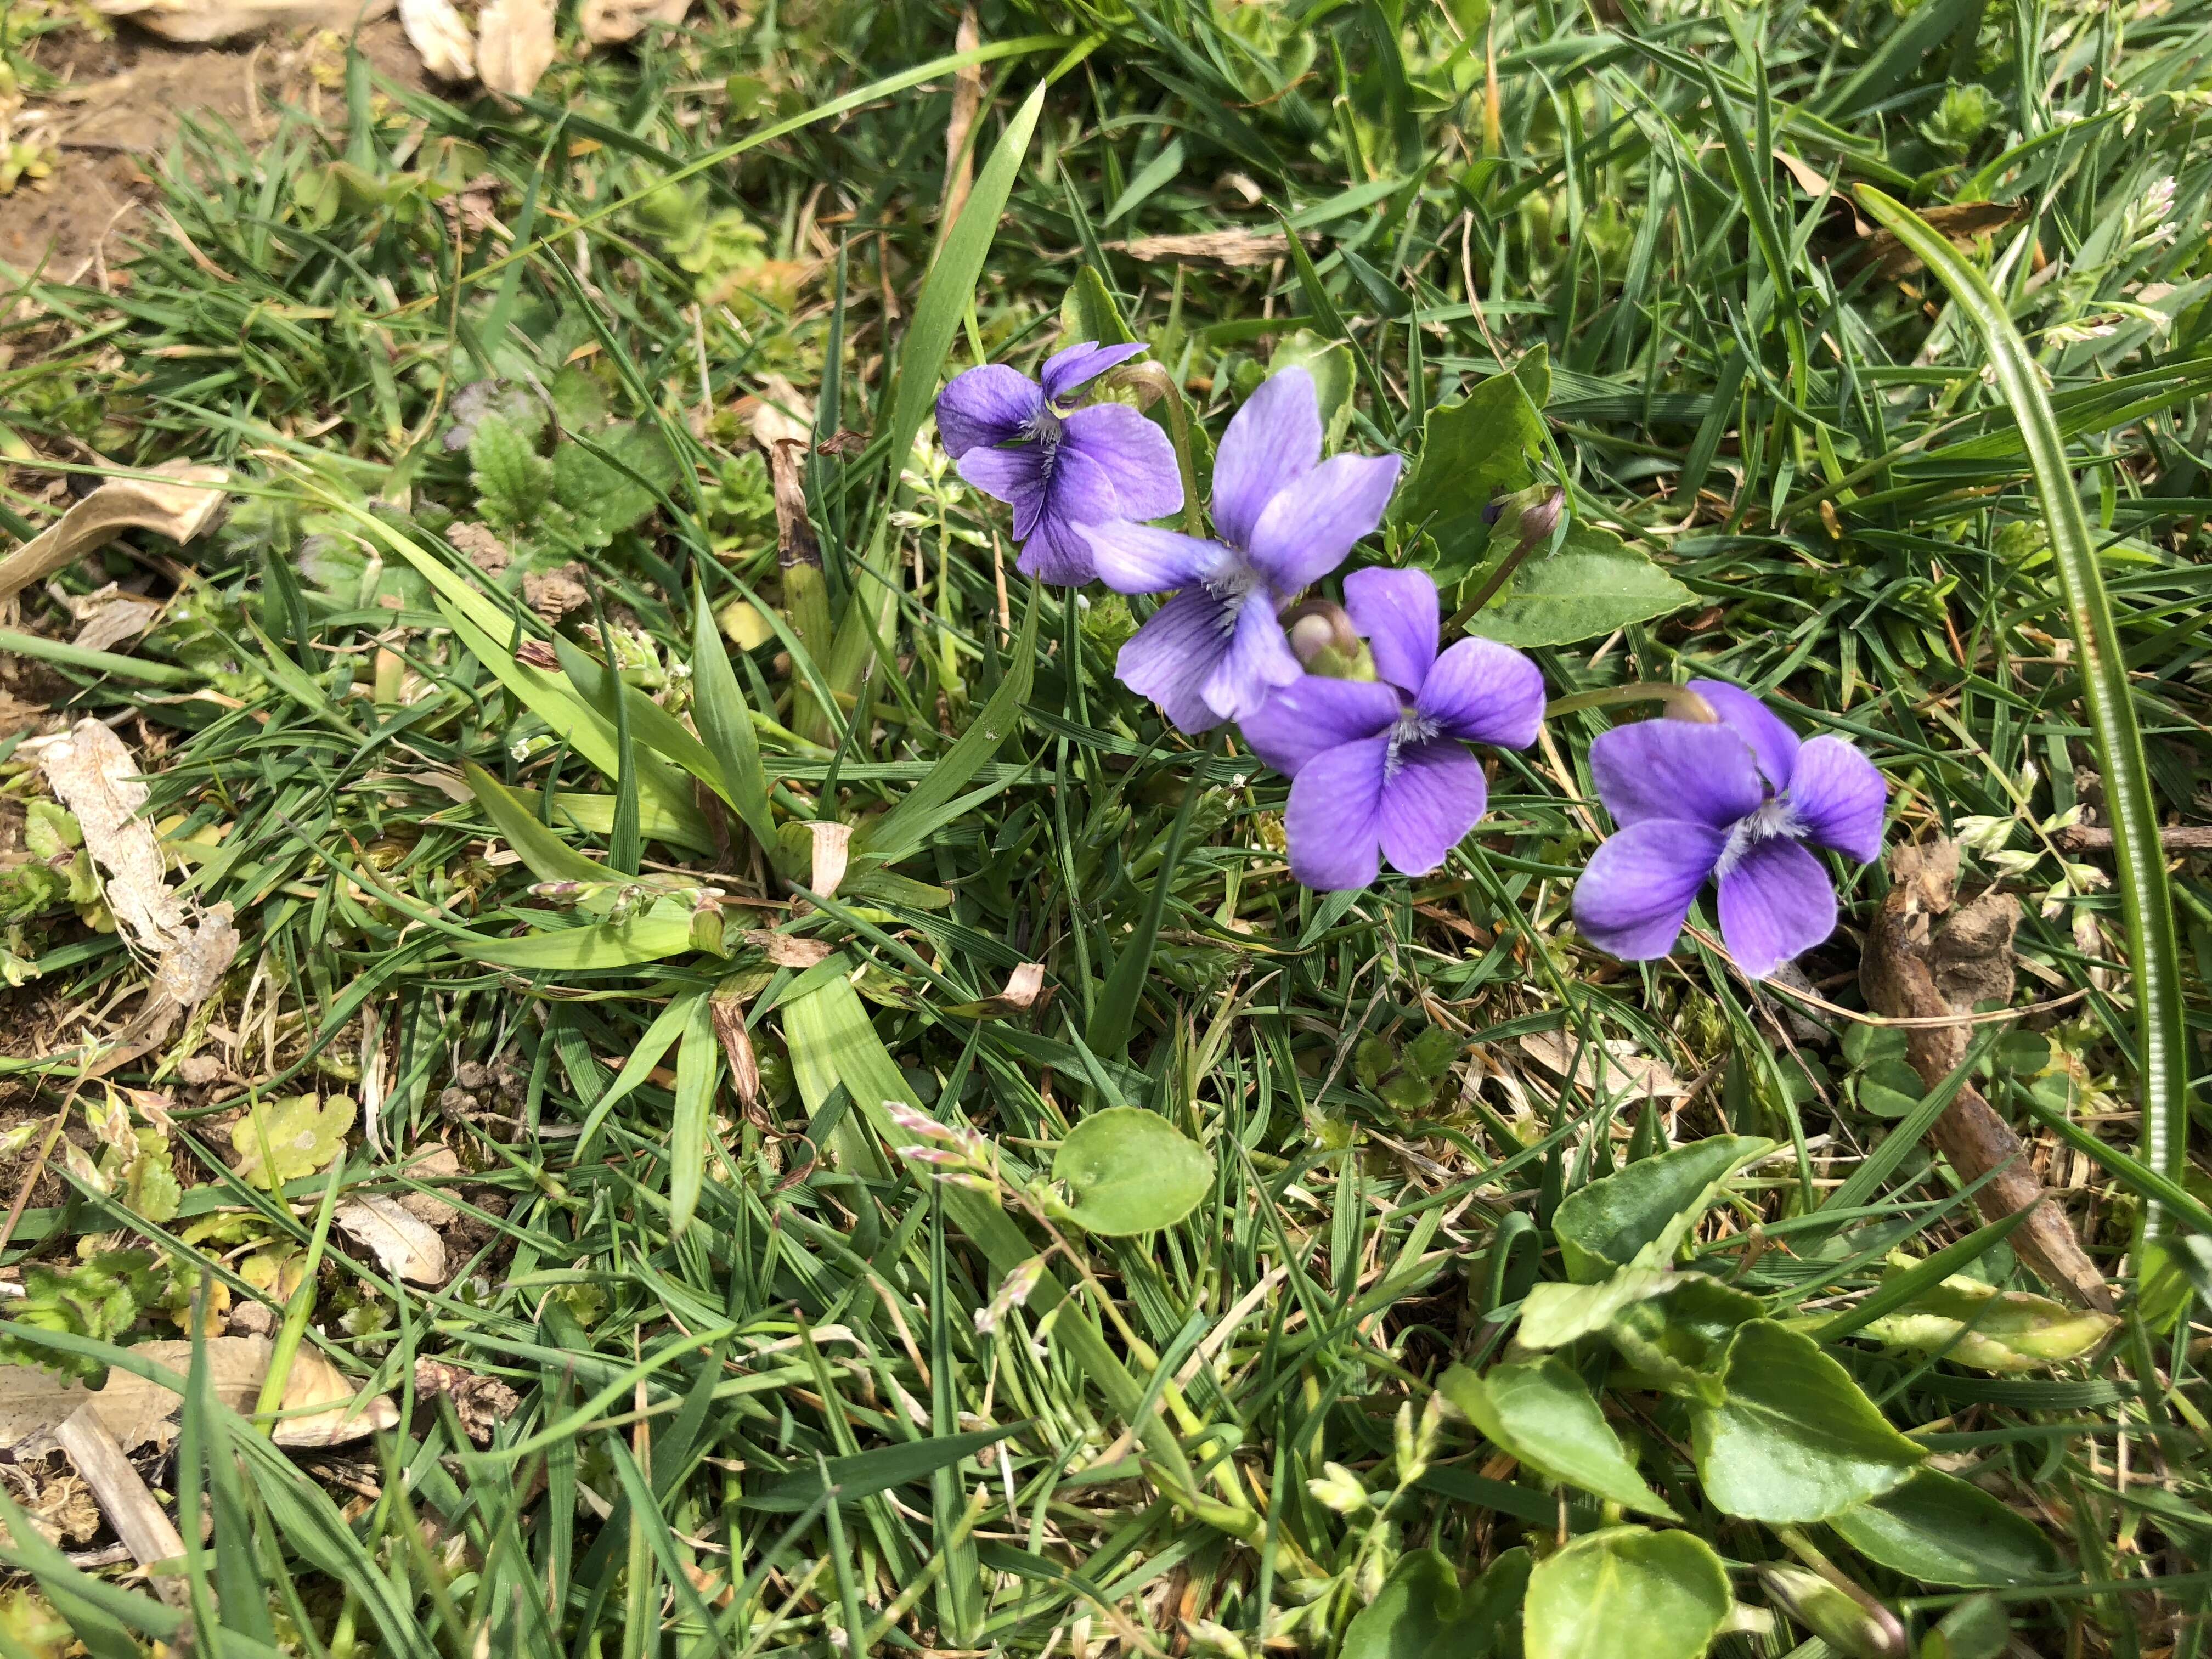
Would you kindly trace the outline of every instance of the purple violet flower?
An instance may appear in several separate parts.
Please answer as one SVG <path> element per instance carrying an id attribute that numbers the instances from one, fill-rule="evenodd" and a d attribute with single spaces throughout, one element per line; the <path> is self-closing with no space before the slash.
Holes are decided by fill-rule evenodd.
<path id="1" fill-rule="evenodd" d="M 1079 586 L 1093 577 L 1091 555 L 1078 528 L 1084 524 L 1162 517 L 1181 510 L 1184 495 L 1174 447 L 1165 433 L 1131 405 L 1109 401 L 1069 410 L 1066 401 L 1084 385 L 1146 348 L 1139 343 L 1105 347 L 1085 341 L 1054 354 L 1042 365 L 1041 386 L 1006 364 L 984 365 L 963 373 L 945 387 L 937 403 L 938 429 L 963 480 L 1013 508 L 1013 533 L 1023 548 L 1017 568 L 1038 580 Z"/>
<path id="2" fill-rule="evenodd" d="M 1309 675 L 1277 691 L 1240 727 L 1247 742 L 1261 758 L 1293 778 L 1286 818 L 1291 873 L 1306 886 L 1324 890 L 1364 888 L 1378 875 L 1378 853 L 1402 874 L 1422 875 L 1437 869 L 1480 818 L 1486 807 L 1486 781 L 1481 762 L 1463 745 L 1468 741 L 1521 749 L 1535 740 L 1546 702 L 1540 672 L 1530 659 L 1506 646 L 1482 638 L 1463 638 L 1438 655 L 1440 603 L 1434 580 L 1424 571 L 1370 568 L 1355 572 L 1345 580 L 1346 609 L 1369 645 L 1379 679 L 1358 681 Z"/>
<path id="3" fill-rule="evenodd" d="M 1743 972 L 1757 980 L 1829 937 L 1838 921 L 1837 902 L 1827 871 L 1806 843 L 1836 850 L 1863 864 L 1881 854 L 1887 787 L 1873 763 L 1844 738 L 1824 735 L 1803 741 L 1753 696 L 1722 683 L 1692 680 L 1688 685 L 1715 711 L 1718 725 L 1665 717 L 1613 728 L 1592 743 L 1589 759 L 1598 794 L 1620 828 L 1598 848 L 1576 886 L 1572 903 L 1577 925 L 1593 944 L 1625 960 L 1649 960 L 1666 957 L 1685 924 L 1691 903 L 1708 878 L 1717 882 L 1720 933 Z"/>
<path id="4" fill-rule="evenodd" d="M 1181 590 L 1146 622 L 1119 653 L 1116 675 L 1133 690 L 1155 699 L 1173 725 L 1189 733 L 1254 714 L 1273 689 L 1297 682 L 1303 672 L 1277 615 L 1297 592 L 1334 570 L 1358 541 L 1377 527 L 1401 466 L 1401 457 L 1343 454 L 1322 461 L 1322 428 L 1314 383 L 1306 369 L 1293 367 L 1268 378 L 1232 420 L 1222 440 L 1213 472 L 1213 541 L 1134 523 L 1094 523 L 1085 527 L 1100 580 L 1115 591 L 1134 594 Z"/>

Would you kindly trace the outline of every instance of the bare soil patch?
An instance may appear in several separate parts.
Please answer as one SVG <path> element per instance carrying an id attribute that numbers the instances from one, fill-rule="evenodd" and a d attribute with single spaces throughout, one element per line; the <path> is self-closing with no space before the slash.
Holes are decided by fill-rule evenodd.
<path id="1" fill-rule="evenodd" d="M 140 210 L 151 195 L 149 177 L 185 120 L 228 126 L 252 139 L 270 130 L 275 107 L 286 100 L 337 102 L 321 81 L 343 51 L 330 36 L 279 38 L 223 46 L 176 45 L 124 25 L 108 41 L 75 33 L 51 43 L 41 61 L 64 80 L 62 87 L 29 106 L 47 112 L 62 156 L 52 179 L 0 198 L 0 262 L 21 275 L 40 270 L 52 280 L 81 280 L 103 262 L 118 258 L 134 234 L 143 234 Z M 421 63 L 393 17 L 362 27 L 355 38 L 380 74 L 411 88 L 424 85 Z"/>

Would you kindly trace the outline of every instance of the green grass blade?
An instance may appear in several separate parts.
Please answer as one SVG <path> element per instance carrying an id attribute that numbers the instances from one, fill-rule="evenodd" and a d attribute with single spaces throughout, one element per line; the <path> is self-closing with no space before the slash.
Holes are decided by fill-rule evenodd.
<path id="1" fill-rule="evenodd" d="M 1913 211 L 1869 185 L 1858 192 L 1869 212 L 1940 276 L 1984 341 L 2002 394 L 2017 418 L 2038 487 L 2054 563 L 2079 657 L 2082 693 L 2102 769 L 2136 990 L 2143 1162 L 2179 1188 L 2185 1173 L 2188 1115 L 2188 1054 L 2179 943 L 2148 760 L 2130 692 L 2126 658 L 2087 519 L 2037 367 L 2001 301 L 1980 273 Z M 2148 1212 L 2146 1237 L 2155 1243 L 2173 1229 L 2172 1206 L 2154 1200 Z"/>
<path id="2" fill-rule="evenodd" d="M 1017 112 L 976 180 L 968 200 L 925 281 L 901 351 L 896 382 L 892 396 L 887 452 L 893 489 L 916 434 L 934 406 L 939 373 L 958 331 L 962 316 L 971 301 L 1008 198 L 1025 158 L 1049 82 L 1042 81 Z"/>
<path id="3" fill-rule="evenodd" d="M 672 1240 L 683 1235 L 695 1217 L 703 1185 L 704 1173 L 713 1134 L 711 1107 L 720 1074 L 721 1052 L 711 1022 L 710 1002 L 704 994 L 696 994 L 690 1003 L 678 1048 L 673 1116 L 671 1131 L 669 1235 Z"/>
<path id="4" fill-rule="evenodd" d="M 750 713 L 702 587 L 695 582 L 693 592 L 693 645 L 692 668 L 696 715 L 702 740 L 720 769 L 723 793 L 763 848 L 773 848 L 777 833 L 769 805 L 769 787 Z"/>
<path id="5" fill-rule="evenodd" d="M 969 727 L 919 782 L 889 811 L 863 826 L 854 836 L 854 855 L 865 854 L 876 863 L 892 864 L 911 854 L 956 811 L 961 789 L 996 752 L 1018 726 L 1033 681 L 1040 605 L 1033 597 L 999 687 Z"/>

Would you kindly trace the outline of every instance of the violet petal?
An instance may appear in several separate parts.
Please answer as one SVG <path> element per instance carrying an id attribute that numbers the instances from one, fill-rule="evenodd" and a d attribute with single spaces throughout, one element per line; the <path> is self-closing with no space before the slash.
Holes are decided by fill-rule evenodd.
<path id="1" fill-rule="evenodd" d="M 1119 501 L 1119 516 L 1138 521 L 1158 519 L 1180 511 L 1185 500 L 1174 446 L 1168 434 L 1134 408 L 1123 404 L 1102 403 L 1078 410 L 1064 417 L 1060 453 L 1080 453 L 1103 467 Z"/>
<path id="2" fill-rule="evenodd" d="M 1723 725 L 1734 730 L 1753 748 L 1760 770 L 1773 790 L 1778 793 L 1790 787 L 1801 741 L 1794 731 L 1755 696 L 1725 683 L 1703 679 L 1688 682 L 1688 688 L 1701 696 L 1718 715 Z"/>
<path id="3" fill-rule="evenodd" d="M 1260 708 L 1276 688 L 1295 684 L 1305 672 L 1293 653 L 1274 609 L 1264 593 L 1255 590 L 1246 596 L 1237 613 L 1233 634 L 1203 685 L 1201 693 L 1209 707 L 1221 718 L 1241 720 Z"/>
<path id="4" fill-rule="evenodd" d="M 1217 534 L 1232 547 L 1246 548 L 1267 502 L 1291 481 L 1314 467 L 1320 457 L 1322 433 L 1314 384 L 1307 370 L 1292 367 L 1265 380 L 1230 422 L 1218 451 L 1212 481 L 1212 514 Z"/>
<path id="5" fill-rule="evenodd" d="M 965 371 L 943 388 L 937 403 L 939 434 L 948 453 L 957 459 L 974 449 L 1008 443 L 1024 435 L 1029 423 L 1043 407 L 1043 396 L 1037 385 L 1009 366 L 992 363 Z"/>
<path id="6" fill-rule="evenodd" d="M 1016 541 L 1026 541 L 1033 533 L 1048 502 L 1048 485 L 1041 447 L 1031 443 L 1006 447 L 970 448 L 957 463 L 960 476 L 971 485 L 1013 508 L 1012 528 Z"/>
<path id="7" fill-rule="evenodd" d="M 1043 395 L 1053 402 L 1060 401 L 1108 370 L 1148 349 L 1141 343 L 1103 346 L 1086 341 L 1066 347 L 1047 359 L 1041 371 Z"/>
<path id="8" fill-rule="evenodd" d="M 1765 978 L 1784 963 L 1825 940 L 1834 930 L 1838 915 L 1836 899 L 1827 873 L 1814 854 L 1787 836 L 1773 836 L 1753 843 L 1719 882 L 1718 920 L 1723 940 L 1741 970 L 1754 980 Z"/>
<path id="9" fill-rule="evenodd" d="M 1242 721 L 1240 729 L 1248 745 L 1272 768 L 1294 777 L 1316 754 L 1346 744 L 1385 735 L 1401 713 L 1401 699 L 1394 689 L 1379 682 L 1356 682 L 1309 674 L 1274 691 L 1260 708 Z"/>
<path id="10" fill-rule="evenodd" d="M 1194 586 L 1212 580 L 1236 563 L 1236 554 L 1218 543 L 1137 523 L 1121 521 L 1084 526 L 1100 580 L 1109 589 L 1125 593 L 1152 593 Z"/>
<path id="11" fill-rule="evenodd" d="M 1246 543 L 1251 562 L 1266 574 L 1276 593 L 1285 599 L 1334 570 L 1358 541 L 1378 527 L 1403 465 L 1401 456 L 1369 457 L 1346 454 L 1335 456 L 1284 484 L 1263 509 Z"/>
<path id="12" fill-rule="evenodd" d="M 1091 549 L 1081 526 L 1047 513 L 1038 520 L 1035 532 L 1023 545 L 1016 567 L 1024 576 L 1052 585 L 1073 587 L 1089 583 L 1097 575 Z"/>
<path id="13" fill-rule="evenodd" d="M 1369 568 L 1351 573 L 1343 581 L 1346 608 L 1358 631 L 1367 639 L 1378 676 L 1412 696 L 1419 693 L 1437 654 L 1441 602 L 1433 580 L 1425 570 Z"/>
<path id="14" fill-rule="evenodd" d="M 1614 728 L 1601 735 L 1589 745 L 1589 769 L 1600 798 L 1622 829 L 1650 819 L 1696 821 L 1723 831 L 1756 810 L 1765 798 L 1755 759 L 1746 742 L 1731 726 L 1656 718 Z"/>
<path id="15" fill-rule="evenodd" d="M 1688 822 L 1647 818 L 1621 830 L 1599 847 L 1577 881 L 1571 900 L 1577 927 L 1593 945 L 1625 961 L 1662 958 L 1672 948 L 1686 921 L 1690 906 L 1717 862 L 1727 841 L 1726 831 Z"/>
<path id="16" fill-rule="evenodd" d="M 1167 601 L 1121 647 L 1116 664 L 1116 676 L 1130 689 L 1157 702 L 1170 721 L 1185 732 L 1202 732 L 1219 724 L 1221 718 L 1206 702 L 1200 689 L 1227 650 L 1231 633 L 1228 606 L 1202 589 L 1181 593 Z M 1095 532 L 1089 539 L 1095 553 L 1101 543 Z"/>
<path id="17" fill-rule="evenodd" d="M 1291 872 L 1300 883 L 1316 890 L 1340 890 L 1366 887 L 1379 872 L 1379 817 L 1388 740 L 1376 738 L 1340 745 L 1314 756 L 1292 784 L 1285 818 Z"/>
<path id="18" fill-rule="evenodd" d="M 1417 698 L 1415 707 L 1451 736 L 1515 750 L 1534 743 L 1542 721 L 1546 698 L 1541 672 L 1532 659 L 1511 647 L 1487 639 L 1468 638 L 1455 642 L 1437 659 Z"/>
<path id="19" fill-rule="evenodd" d="M 1437 869 L 1480 820 L 1486 806 L 1487 784 L 1481 762 L 1459 742 L 1448 740 L 1407 744 L 1399 750 L 1397 769 L 1384 779 L 1378 824 L 1382 852 L 1394 868 L 1408 876 L 1425 875 Z"/>
<path id="20" fill-rule="evenodd" d="M 1802 827 L 1806 838 L 1864 863 L 1874 862 L 1881 854 L 1887 789 L 1881 773 L 1865 756 L 1846 739 L 1825 734 L 1805 741 L 1798 753 L 1788 799 L 1792 815 Z"/>

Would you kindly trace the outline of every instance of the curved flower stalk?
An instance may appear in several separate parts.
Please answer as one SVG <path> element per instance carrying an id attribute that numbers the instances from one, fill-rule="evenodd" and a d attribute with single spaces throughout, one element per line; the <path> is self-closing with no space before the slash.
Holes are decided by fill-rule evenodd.
<path id="1" fill-rule="evenodd" d="M 1837 902 L 1828 873 L 1808 845 L 1831 848 L 1864 864 L 1880 855 L 1887 791 L 1878 769 L 1847 740 L 1828 735 L 1803 741 L 1754 696 L 1719 682 L 1692 681 L 1688 685 L 1718 717 L 1716 724 L 1667 716 L 1613 729 L 1594 741 L 1589 755 L 1596 792 L 1620 828 L 1595 853 L 1574 890 L 1573 911 L 1578 927 L 1597 946 L 1628 961 L 1662 958 L 1674 945 L 1695 896 L 1709 879 L 1717 882 L 1721 936 L 1742 971 L 1758 980 L 1827 938 L 1837 923 Z"/>
<path id="2" fill-rule="evenodd" d="M 1360 680 L 1308 675 L 1274 692 L 1240 727 L 1253 751 L 1293 779 L 1285 823 L 1291 872 L 1307 887 L 1327 890 L 1362 888 L 1376 878 L 1381 858 L 1406 875 L 1435 871 L 1486 810 L 1486 781 L 1481 762 L 1465 745 L 1472 741 L 1520 749 L 1535 741 L 1546 701 L 1540 671 L 1521 653 L 1487 639 L 1465 638 L 1438 654 L 1440 603 L 1434 580 L 1423 570 L 1365 569 L 1345 579 L 1346 607 L 1353 629 L 1366 639 L 1377 678 Z"/>
<path id="3" fill-rule="evenodd" d="M 1293 367 L 1267 380 L 1231 422 L 1216 457 L 1212 509 L 1216 538 L 1210 540 L 1135 523 L 1092 523 L 1083 527 L 1099 578 L 1108 587 L 1129 594 L 1176 592 L 1120 651 L 1116 674 L 1131 689 L 1153 698 L 1176 727 L 1193 733 L 1255 714 L 1273 690 L 1298 681 L 1303 671 L 1287 641 L 1278 612 L 1298 591 L 1333 572 L 1358 540 L 1377 527 L 1401 470 L 1401 458 L 1340 455 L 1322 461 L 1322 428 L 1314 383 L 1306 370 Z"/>
<path id="4" fill-rule="evenodd" d="M 1057 352 L 1043 364 L 1041 384 L 1002 364 L 982 365 L 957 375 L 939 394 L 937 413 L 939 434 L 966 482 L 1013 508 L 1013 534 L 1023 548 L 1017 568 L 1035 579 L 1069 586 L 1085 583 L 1095 574 L 1081 525 L 1163 517 L 1181 510 L 1184 496 L 1176 453 L 1169 436 L 1133 406 L 1110 401 L 1070 409 L 1068 400 L 1091 380 L 1146 348 L 1140 344 L 1103 346 L 1085 341 Z"/>

